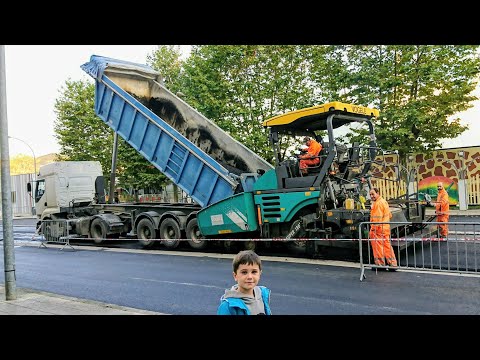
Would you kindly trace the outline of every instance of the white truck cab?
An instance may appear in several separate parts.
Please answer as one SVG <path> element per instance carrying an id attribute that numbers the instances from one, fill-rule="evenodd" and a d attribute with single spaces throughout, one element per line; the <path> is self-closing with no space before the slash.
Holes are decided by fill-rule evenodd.
<path id="1" fill-rule="evenodd" d="M 67 212 L 68 208 L 88 205 L 95 201 L 104 200 L 104 182 L 102 170 L 100 162 L 96 161 L 62 161 L 48 164 L 41 167 L 37 177 L 34 196 L 35 202 L 36 214 L 38 219 L 52 218 L 63 213 Z M 28 189 L 32 191 L 32 187 L 29 183 Z"/>

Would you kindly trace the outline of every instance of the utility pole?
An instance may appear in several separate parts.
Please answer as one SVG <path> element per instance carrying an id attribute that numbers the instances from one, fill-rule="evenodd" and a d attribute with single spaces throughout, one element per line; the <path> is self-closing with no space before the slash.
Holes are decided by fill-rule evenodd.
<path id="1" fill-rule="evenodd" d="M 6 91 L 5 53 L 5 45 L 0 45 L 0 133 L 1 183 L 2 207 L 3 233 L 4 262 L 5 282 L 5 292 L 6 300 L 14 300 L 17 298 L 16 293 L 15 259 L 14 254 L 13 227 L 13 222 L 11 198 L 10 169 L 9 153 L 8 132 L 7 110 Z"/>

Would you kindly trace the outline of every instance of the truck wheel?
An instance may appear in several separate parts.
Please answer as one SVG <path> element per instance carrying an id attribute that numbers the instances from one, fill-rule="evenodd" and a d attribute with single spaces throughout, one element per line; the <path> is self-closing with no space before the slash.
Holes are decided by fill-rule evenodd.
<path id="1" fill-rule="evenodd" d="M 157 238 L 157 231 L 154 225 L 148 218 L 144 218 L 139 221 L 136 228 L 137 236 L 142 247 L 147 248 L 151 248 L 155 244 L 155 240 L 153 240 Z"/>
<path id="2" fill-rule="evenodd" d="M 197 250 L 201 250 L 206 248 L 208 243 L 207 244 L 207 240 L 202 240 L 204 239 L 200 231 L 197 220 L 198 219 L 194 218 L 189 221 L 186 228 L 186 236 L 188 240 L 190 247 Z"/>
<path id="3" fill-rule="evenodd" d="M 90 236 L 93 240 L 95 244 L 102 244 L 106 238 L 108 229 L 107 228 L 107 224 L 100 218 L 96 218 L 92 221 L 90 229 Z"/>
<path id="4" fill-rule="evenodd" d="M 163 220 L 160 226 L 160 239 L 165 239 L 161 242 L 169 249 L 173 249 L 177 247 L 180 243 L 181 235 L 181 231 L 179 226 L 177 222 L 172 218 L 168 218 Z"/>

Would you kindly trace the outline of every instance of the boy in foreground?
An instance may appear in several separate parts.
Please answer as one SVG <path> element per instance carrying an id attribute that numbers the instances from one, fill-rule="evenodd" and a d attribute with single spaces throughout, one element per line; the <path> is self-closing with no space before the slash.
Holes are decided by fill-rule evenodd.
<path id="1" fill-rule="evenodd" d="M 262 270 L 261 258 L 254 252 L 250 250 L 245 250 L 240 252 L 233 258 L 233 276 L 237 284 L 232 286 L 230 289 L 226 289 L 224 294 L 221 298 L 220 304 L 217 310 L 217 315 L 271 315 L 271 311 L 269 303 L 270 299 L 270 290 L 264 286 L 258 286 Z"/>

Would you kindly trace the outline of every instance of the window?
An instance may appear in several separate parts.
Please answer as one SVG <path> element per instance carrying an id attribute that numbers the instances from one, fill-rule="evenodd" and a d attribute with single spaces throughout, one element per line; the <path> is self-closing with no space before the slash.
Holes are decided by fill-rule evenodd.
<path id="1" fill-rule="evenodd" d="M 45 180 L 39 180 L 38 182 L 37 180 L 35 195 L 35 202 L 38 202 L 41 198 L 43 195 L 45 191 Z"/>

